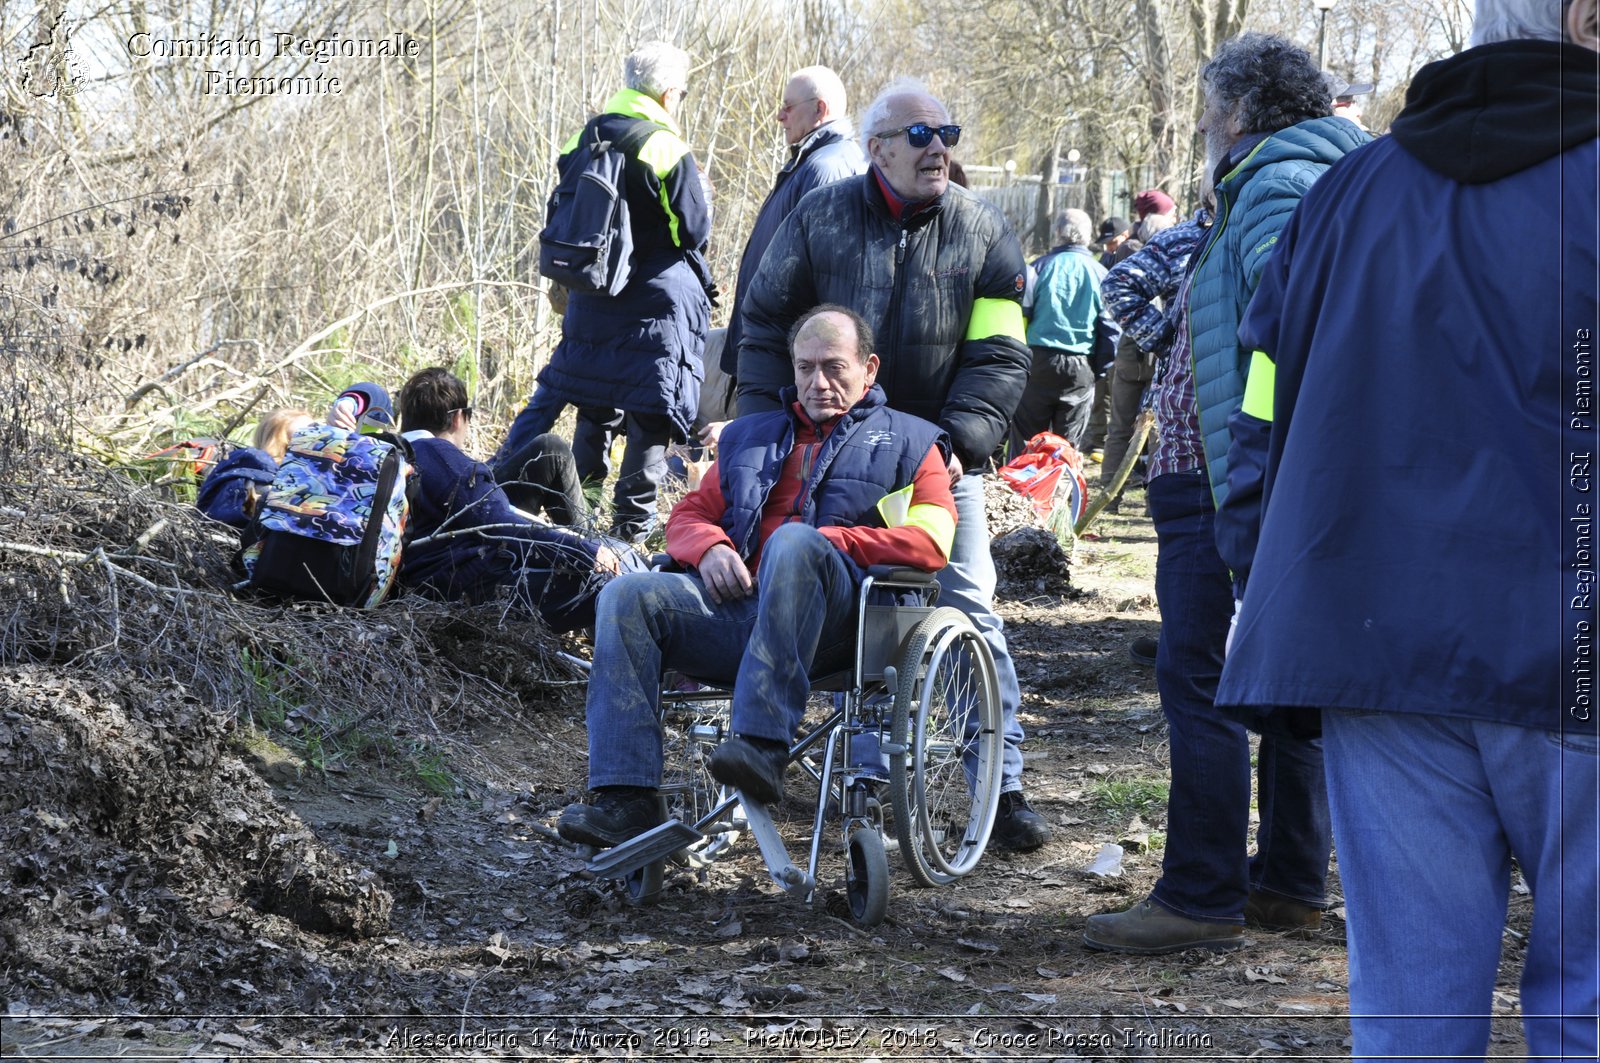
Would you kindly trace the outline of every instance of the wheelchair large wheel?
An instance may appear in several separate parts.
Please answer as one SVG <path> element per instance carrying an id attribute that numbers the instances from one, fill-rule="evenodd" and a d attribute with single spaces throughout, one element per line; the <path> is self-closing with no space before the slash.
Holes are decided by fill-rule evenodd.
<path id="1" fill-rule="evenodd" d="M 663 716 L 664 773 L 660 792 L 665 801 L 664 815 L 694 825 L 705 818 L 729 793 L 711 777 L 708 758 L 726 736 L 726 700 L 674 705 Z M 728 830 L 712 835 L 673 858 L 695 867 L 703 867 L 738 840 L 738 830 Z"/>
<path id="2" fill-rule="evenodd" d="M 846 872 L 846 896 L 853 921 L 863 926 L 870 927 L 878 925 L 886 915 L 889 890 L 889 869 L 883 838 L 874 827 L 861 826 L 851 830 L 848 838 Z"/>
<path id="3" fill-rule="evenodd" d="M 890 791 L 901 856 L 915 880 L 922 886 L 946 885 L 973 871 L 986 848 L 998 808 L 1002 753 L 1001 714 L 993 659 L 977 630 L 963 613 L 948 607 L 935 610 L 912 631 L 904 644 L 897 680 L 891 730 Z M 976 774 L 972 786 L 968 784 L 967 767 Z"/>

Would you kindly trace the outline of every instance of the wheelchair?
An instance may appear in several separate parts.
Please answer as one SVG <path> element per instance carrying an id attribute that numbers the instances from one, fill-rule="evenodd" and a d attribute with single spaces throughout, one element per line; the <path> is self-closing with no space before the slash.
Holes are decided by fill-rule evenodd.
<path id="1" fill-rule="evenodd" d="M 844 852 L 844 896 L 853 921 L 871 927 L 885 918 L 889 893 L 889 849 L 894 846 L 914 882 L 921 887 L 947 886 L 975 869 L 985 850 L 998 811 L 1002 754 L 1001 716 L 994 662 L 978 631 L 962 612 L 936 605 L 938 587 L 931 573 L 874 565 L 860 584 L 854 664 L 849 671 L 813 679 L 813 703 L 819 692 L 831 694 L 830 705 L 790 748 L 789 759 L 818 787 L 805 869 L 794 862 L 767 807 L 715 782 L 707 765 L 716 746 L 730 735 L 731 688 L 687 681 L 667 686 L 660 696 L 665 765 L 660 794 L 665 821 L 661 826 L 590 857 L 587 870 L 596 878 L 624 880 L 629 897 L 644 904 L 660 891 L 667 861 L 703 868 L 728 853 L 744 833 L 752 834 L 774 883 L 806 904 L 817 904 L 819 864 L 831 829 Z M 887 756 L 887 784 L 881 755 L 870 764 L 852 763 L 852 739 Z M 892 812 L 893 838 L 887 837 L 882 798 L 886 790 Z"/>

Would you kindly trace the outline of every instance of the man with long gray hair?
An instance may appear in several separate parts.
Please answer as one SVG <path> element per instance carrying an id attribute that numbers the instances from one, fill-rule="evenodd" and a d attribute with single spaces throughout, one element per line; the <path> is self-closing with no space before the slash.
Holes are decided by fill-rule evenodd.
<path id="1" fill-rule="evenodd" d="M 1347 120 L 1332 117 L 1327 80 L 1306 51 L 1281 37 L 1250 32 L 1223 43 L 1202 72 L 1205 107 L 1199 126 L 1217 199 L 1216 219 L 1177 298 L 1183 313 L 1166 372 L 1153 395 L 1160 435 L 1150 462 L 1147 499 L 1158 537 L 1157 591 L 1163 622 L 1156 663 L 1158 688 L 1168 725 L 1171 767 L 1167 836 L 1161 875 L 1149 897 L 1126 911 L 1090 916 L 1083 938 L 1090 947 L 1151 955 L 1195 947 L 1226 949 L 1243 944 L 1244 924 L 1271 930 L 1306 932 L 1320 925 L 1331 842 L 1320 740 L 1283 729 L 1262 736 L 1258 759 L 1259 819 L 1254 856 L 1248 850 L 1251 804 L 1251 745 L 1244 723 L 1214 706 L 1235 595 L 1214 535 L 1215 508 L 1226 496 L 1228 417 L 1241 405 L 1246 367 L 1235 331 L 1281 230 L 1300 198 L 1329 166 L 1370 138 Z"/>
<path id="2" fill-rule="evenodd" d="M 1600 1 L 1478 0 L 1472 49 L 1421 69 L 1388 136 L 1343 161 L 1310 191 L 1281 237 L 1238 333 L 1253 359 L 1228 461 L 1228 498 L 1217 519 L 1223 559 L 1248 582 L 1217 700 L 1320 717 L 1347 922 L 1354 1057 L 1482 1060 L 1488 1046 L 1514 861 L 1532 896 L 1532 927 L 1517 938 L 1527 1059 L 1596 1059 L 1600 1016 L 1600 940 L 1596 804 L 1600 804 L 1595 696 L 1595 343 L 1600 326 L 1596 175 L 1600 169 Z M 1427 240 L 1392 241 L 1395 217 Z"/>

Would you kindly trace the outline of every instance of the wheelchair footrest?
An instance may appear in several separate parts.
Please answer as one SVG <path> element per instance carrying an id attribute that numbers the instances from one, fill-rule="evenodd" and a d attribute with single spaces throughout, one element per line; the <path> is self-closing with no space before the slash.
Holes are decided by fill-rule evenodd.
<path id="1" fill-rule="evenodd" d="M 814 884 L 812 877 L 792 862 L 766 806 L 749 798 L 740 790 L 739 795 L 751 832 L 756 839 L 771 876 L 776 884 L 785 890 L 804 899 L 810 897 Z"/>
<path id="2" fill-rule="evenodd" d="M 587 870 L 599 878 L 623 877 L 652 863 L 668 858 L 673 854 L 703 839 L 704 835 L 693 827 L 678 820 L 670 820 L 617 846 L 602 851 L 588 862 Z"/>

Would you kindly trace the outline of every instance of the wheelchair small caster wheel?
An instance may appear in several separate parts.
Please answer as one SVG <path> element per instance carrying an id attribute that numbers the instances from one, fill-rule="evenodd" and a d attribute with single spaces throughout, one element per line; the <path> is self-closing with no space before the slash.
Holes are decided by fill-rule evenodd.
<path id="1" fill-rule="evenodd" d="M 889 869 L 883 838 L 876 829 L 862 827 L 851 831 L 847 841 L 848 851 L 846 867 L 846 895 L 852 919 L 862 926 L 875 926 L 883 920 L 887 910 Z"/>
<path id="2" fill-rule="evenodd" d="M 662 890 L 665 861 L 654 861 L 631 873 L 623 881 L 629 901 L 637 906 L 654 904 Z"/>

